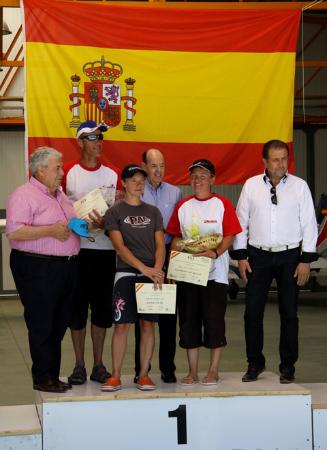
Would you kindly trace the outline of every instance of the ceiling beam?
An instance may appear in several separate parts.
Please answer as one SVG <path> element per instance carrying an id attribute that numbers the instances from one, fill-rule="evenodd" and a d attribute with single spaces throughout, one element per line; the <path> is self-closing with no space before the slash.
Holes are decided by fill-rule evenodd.
<path id="1" fill-rule="evenodd" d="M 24 65 L 24 61 L 6 60 L 1 60 L 0 58 L 0 67 L 23 67 Z"/>
<path id="2" fill-rule="evenodd" d="M 308 60 L 304 61 L 296 61 L 296 67 L 315 68 L 326 68 L 327 66 L 327 61 L 325 60 Z"/>
<path id="3" fill-rule="evenodd" d="M 20 1 L 18 0 L 0 0 L 0 7 L 20 7 Z"/>
<path id="4" fill-rule="evenodd" d="M 106 3 L 114 5 L 120 4 L 132 6 L 151 7 L 164 7 L 183 8 L 191 6 L 196 9 L 203 8 L 226 9 L 301 9 L 311 4 L 310 10 L 327 10 L 327 2 L 323 2 L 312 5 L 312 1 L 302 2 L 293 1 L 289 2 L 250 2 L 246 1 L 222 2 L 171 2 L 167 3 L 163 0 L 158 1 L 142 1 L 138 2 L 132 1 L 124 1 L 116 2 L 106 1 Z M 20 7 L 20 0 L 0 0 L 0 7 Z M 95 3 L 104 4 L 103 0 L 98 2 L 88 2 L 91 3 Z M 67 0 L 76 2 L 77 0 Z M 88 3 L 87 1 L 83 1 L 83 3 Z"/>
<path id="5" fill-rule="evenodd" d="M 163 0 L 149 1 L 146 2 L 142 1 L 138 2 L 130 1 L 124 1 L 116 2 L 106 1 L 106 3 L 114 5 L 120 4 L 132 6 L 159 7 L 185 8 L 185 6 L 197 9 L 207 8 L 216 9 L 301 9 L 311 4 L 310 10 L 327 10 L 327 2 L 322 2 L 318 4 L 312 4 L 312 1 L 302 2 L 291 1 L 289 2 L 278 2 L 244 1 L 244 0 L 229 2 L 193 2 L 189 1 L 171 2 L 167 2 Z M 80 0 L 67 0 L 76 2 Z M 97 2 L 103 4 L 103 1 L 101 1 Z M 85 4 L 87 1 L 82 0 Z"/>

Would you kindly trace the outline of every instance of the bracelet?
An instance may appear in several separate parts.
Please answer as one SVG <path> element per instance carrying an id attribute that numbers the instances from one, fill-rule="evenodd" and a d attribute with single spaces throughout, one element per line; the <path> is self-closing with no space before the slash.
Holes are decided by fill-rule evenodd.
<path id="1" fill-rule="evenodd" d="M 212 251 L 214 251 L 216 256 L 214 256 L 216 257 L 212 259 L 217 259 L 220 255 L 218 253 L 216 248 L 215 250 Z"/>

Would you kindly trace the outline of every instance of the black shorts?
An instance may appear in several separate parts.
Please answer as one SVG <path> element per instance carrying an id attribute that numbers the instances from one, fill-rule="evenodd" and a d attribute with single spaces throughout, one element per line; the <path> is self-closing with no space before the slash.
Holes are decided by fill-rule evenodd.
<path id="1" fill-rule="evenodd" d="M 196 348 L 202 346 L 209 348 L 216 348 L 226 346 L 225 327 L 225 315 L 227 303 L 227 285 L 209 280 L 207 286 L 201 286 L 189 283 L 179 282 L 177 288 L 177 302 L 179 318 L 180 332 L 180 346 L 187 349 Z"/>
<path id="2" fill-rule="evenodd" d="M 117 272 L 116 274 L 112 300 L 112 319 L 114 324 L 125 323 L 134 323 L 141 319 L 153 322 L 158 322 L 158 315 L 154 314 L 139 314 L 137 311 L 137 307 L 135 289 L 135 283 L 151 283 L 153 281 L 141 274 L 137 274 L 125 272 Z"/>
<path id="3" fill-rule="evenodd" d="M 70 323 L 70 328 L 74 330 L 80 330 L 86 327 L 89 305 L 91 310 L 91 323 L 97 327 L 108 328 L 112 326 L 111 300 L 116 266 L 116 254 L 114 250 L 81 249 L 79 256 L 78 284 L 74 301 L 74 309 L 72 319 Z"/>

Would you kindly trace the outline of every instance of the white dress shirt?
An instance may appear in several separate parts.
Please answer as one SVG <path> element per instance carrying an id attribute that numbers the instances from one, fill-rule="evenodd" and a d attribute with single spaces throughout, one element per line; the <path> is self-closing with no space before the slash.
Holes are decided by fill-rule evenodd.
<path id="1" fill-rule="evenodd" d="M 295 244 L 302 242 L 302 252 L 316 252 L 317 232 L 317 225 L 311 193 L 306 182 L 300 178 L 289 174 L 276 185 L 277 205 L 273 204 L 271 200 L 272 195 L 270 191 L 272 187 L 268 178 L 262 174 L 248 179 L 244 185 L 238 202 L 236 212 L 242 227 L 243 231 L 235 236 L 233 250 L 246 249 L 248 243 L 255 246 L 270 247 L 276 247 Z"/>

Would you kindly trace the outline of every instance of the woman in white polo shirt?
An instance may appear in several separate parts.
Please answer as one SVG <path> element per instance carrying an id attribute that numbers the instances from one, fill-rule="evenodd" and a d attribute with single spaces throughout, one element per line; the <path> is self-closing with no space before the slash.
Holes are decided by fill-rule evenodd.
<path id="1" fill-rule="evenodd" d="M 213 259 L 207 287 L 179 281 L 177 291 L 177 300 L 180 330 L 180 346 L 186 349 L 189 366 L 189 373 L 180 381 L 184 385 L 190 386 L 198 382 L 198 369 L 199 349 L 202 345 L 210 349 L 210 364 L 206 375 L 201 383 L 207 385 L 216 384 L 219 378 L 219 364 L 223 348 L 226 344 L 224 319 L 227 301 L 228 269 L 228 249 L 233 243 L 234 235 L 240 232 L 241 228 L 232 204 L 228 199 L 211 192 L 211 188 L 215 181 L 215 167 L 208 159 L 195 160 L 189 168 L 194 195 L 182 200 L 177 204 L 169 223 L 166 232 L 174 236 L 172 244 L 172 249 L 178 250 L 178 243 L 179 239 L 197 238 L 220 233 L 224 238 L 215 250 L 206 250 L 196 255 Z"/>

